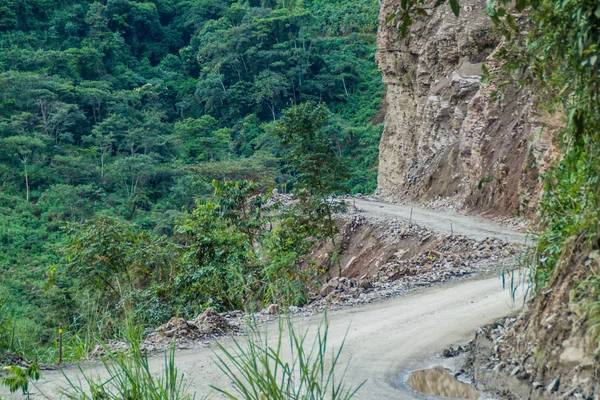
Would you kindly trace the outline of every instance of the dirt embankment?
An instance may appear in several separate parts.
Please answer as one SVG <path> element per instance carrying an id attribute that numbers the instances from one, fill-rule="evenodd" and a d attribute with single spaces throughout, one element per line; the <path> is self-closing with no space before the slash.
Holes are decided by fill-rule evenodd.
<path id="1" fill-rule="evenodd" d="M 556 269 L 548 285 L 518 318 L 504 319 L 479 331 L 472 345 L 472 373 L 479 389 L 490 391 L 505 398 L 514 399 L 600 399 L 600 360 L 598 336 L 598 313 L 586 307 L 597 301 L 598 294 L 594 292 L 594 285 L 586 285 L 587 280 L 600 273 L 600 252 L 582 249 L 581 245 L 573 243 L 568 247 L 572 250 L 564 256 L 563 261 Z"/>
<path id="2" fill-rule="evenodd" d="M 327 304 L 353 304 L 367 303 L 377 299 L 394 296 L 417 288 L 421 288 L 480 273 L 494 274 L 505 268 L 511 268 L 522 250 L 522 246 L 495 238 L 488 238 L 480 240 L 461 235 L 438 233 L 411 222 L 384 215 L 366 215 L 359 214 L 339 216 L 339 234 L 336 240 L 340 250 L 339 261 L 342 273 L 340 278 L 337 264 L 331 265 L 332 244 L 328 242 L 317 247 L 311 256 L 322 273 L 321 280 L 325 283 L 318 292 L 312 294 L 313 303 L 311 307 Z"/>

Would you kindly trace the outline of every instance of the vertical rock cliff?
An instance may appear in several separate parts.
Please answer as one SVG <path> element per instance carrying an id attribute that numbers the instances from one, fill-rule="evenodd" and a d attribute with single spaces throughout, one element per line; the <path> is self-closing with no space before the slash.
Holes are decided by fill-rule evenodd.
<path id="1" fill-rule="evenodd" d="M 402 38 L 395 19 L 388 21 L 388 16 L 399 7 L 399 0 L 384 0 L 381 6 L 377 61 L 386 87 L 387 112 L 380 147 L 378 194 L 387 200 L 426 203 L 441 198 L 459 208 L 498 215 L 513 215 L 523 207 L 536 202 L 539 192 L 538 176 L 552 154 L 549 131 L 553 128 L 542 125 L 531 96 L 527 92 L 514 88 L 500 88 L 493 83 L 486 85 L 481 84 L 482 62 L 493 72 L 501 66 L 493 56 L 499 44 L 499 36 L 494 34 L 491 21 L 483 12 L 484 0 L 461 2 L 461 17 L 455 17 L 447 6 L 428 9 L 428 16 L 412 24 L 406 37 Z M 500 95 L 502 100 L 495 99 L 494 92 Z"/>

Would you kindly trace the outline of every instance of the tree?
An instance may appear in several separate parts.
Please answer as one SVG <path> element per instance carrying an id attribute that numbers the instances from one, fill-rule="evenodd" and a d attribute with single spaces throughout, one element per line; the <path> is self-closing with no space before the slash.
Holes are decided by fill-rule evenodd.
<path id="1" fill-rule="evenodd" d="M 274 122 L 276 119 L 276 107 L 282 96 L 286 96 L 288 94 L 288 90 L 290 86 L 285 76 L 278 73 L 266 70 L 260 73 L 256 78 L 254 82 L 254 98 L 257 104 L 266 104 L 271 112 L 273 120 Z"/>
<path id="2" fill-rule="evenodd" d="M 110 84 L 103 82 L 94 82 L 84 82 L 77 88 L 81 99 L 84 104 L 91 108 L 94 123 L 97 124 L 103 119 L 103 115 L 107 104 L 111 98 Z"/>
<path id="3" fill-rule="evenodd" d="M 60 146 L 63 141 L 73 142 L 73 137 L 70 128 L 74 126 L 78 121 L 84 119 L 84 116 L 77 105 L 40 98 L 37 102 L 40 112 L 42 124 L 42 128 L 54 141 L 56 146 Z"/>
<path id="4" fill-rule="evenodd" d="M 42 150 L 45 148 L 45 144 L 39 137 L 20 135 L 18 136 L 12 136 L 2 140 L 3 147 L 6 149 L 7 153 L 11 154 L 19 159 L 23 166 L 24 170 L 24 177 L 26 189 L 26 200 L 29 201 L 30 197 L 30 190 L 28 169 L 28 165 L 35 156 L 37 152 Z"/>
<path id="5" fill-rule="evenodd" d="M 110 178 L 114 184 L 123 188 L 125 192 L 125 203 L 127 211 L 127 218 L 132 219 L 137 209 L 144 197 L 144 187 L 148 181 L 156 172 L 156 163 L 155 159 L 148 155 L 138 154 L 120 157 L 111 164 L 110 173 Z"/>
<path id="6" fill-rule="evenodd" d="M 177 220 L 201 198 L 220 204 L 225 196 L 248 212 L 250 204 L 236 203 L 234 186 L 215 195 L 211 181 L 253 181 L 247 201 L 288 180 L 298 183 L 296 170 L 281 163 L 284 148 L 272 134 L 273 123 L 289 105 L 322 98 L 343 121 L 342 126 L 363 127 L 379 108 L 382 88 L 374 59 L 378 5 L 373 0 L 339 1 L 221 0 L 75 0 L 67 1 L 31 0 L 0 0 L 0 183 L 0 293 L 10 293 L 11 313 L 27 333 L 23 340 L 30 357 L 49 353 L 42 350 L 51 344 L 56 324 L 90 321 L 78 300 L 89 292 L 100 294 L 89 287 L 80 288 L 73 271 L 46 289 L 45 273 L 64 261 L 52 250 L 67 234 L 60 228 L 65 221 L 84 223 L 101 211 L 130 219 L 136 231 L 172 233 Z M 214 235 L 215 261 L 201 271 L 216 277 L 227 267 L 229 293 L 214 292 L 214 301 L 224 307 L 249 301 L 264 302 L 295 298 L 294 304 L 304 302 L 306 291 L 296 264 L 310 247 L 302 240 L 326 215 L 321 207 L 320 214 L 286 216 L 286 222 L 270 224 L 263 212 L 260 232 L 244 228 L 256 223 L 242 215 L 205 214 L 217 218 Z M 153 315 L 149 319 L 158 324 L 175 313 L 197 311 L 210 296 L 178 297 L 176 284 L 151 276 L 147 286 L 133 290 L 153 307 L 139 308 L 139 315 Z M 329 55 L 343 53 L 350 68 L 332 70 Z M 361 147 L 343 138 L 337 142 L 345 158 Z M 184 263 L 191 277 L 199 278 L 199 269 Z M 254 281 L 248 289 L 243 288 L 246 269 Z M 343 73 L 349 96 L 344 92 L 339 70 Z M 369 153 L 376 157 L 377 145 L 370 144 Z M 118 297 L 109 290 L 105 293 L 110 302 Z M 368 176 L 371 187 L 375 184 L 374 169 Z M 176 269 L 168 273 L 188 279 Z"/>
<path id="7" fill-rule="evenodd" d="M 227 204 L 211 201 L 197 202 L 196 206 L 175 230 L 186 249 L 182 264 L 183 268 L 176 280 L 178 291 L 186 297 L 187 302 L 194 301 L 207 306 L 230 309 L 243 309 L 257 300 L 260 284 L 258 275 L 259 267 L 256 248 L 252 246 L 247 224 L 252 220 L 239 221 L 234 217 L 237 211 L 228 209 Z M 239 188 L 241 196 L 246 200 L 247 190 Z M 220 198 L 227 203 L 226 193 Z M 233 200 L 237 205 L 240 201 Z M 233 182 L 225 185 L 234 185 Z"/>
<path id="8" fill-rule="evenodd" d="M 189 118 L 175 123 L 174 130 L 176 144 L 180 152 L 185 155 L 188 160 L 201 161 L 215 161 L 222 160 L 227 153 L 229 144 L 230 132 L 226 129 L 218 129 L 218 121 L 210 116 L 206 115 L 196 119 Z"/>
<path id="9" fill-rule="evenodd" d="M 58 216 L 62 221 L 79 222 L 83 223 L 87 217 L 93 216 L 95 201 L 98 197 L 98 192 L 91 184 L 85 185 L 75 185 L 57 184 L 52 186 L 41 195 L 40 202 L 48 207 L 48 212 Z"/>
<path id="10" fill-rule="evenodd" d="M 306 102 L 288 109 L 277 123 L 274 132 L 284 146 L 288 146 L 285 158 L 286 164 L 295 180 L 294 185 L 294 193 L 299 199 L 305 210 L 305 214 L 314 216 L 316 223 L 323 221 L 322 225 L 316 225 L 330 239 L 333 246 L 334 258 L 337 251 L 335 237 L 337 230 L 333 215 L 336 210 L 343 205 L 330 197 L 346 190 L 345 181 L 348 175 L 343 158 L 338 152 L 334 141 L 324 128 L 327 120 L 330 116 L 330 112 L 324 103 Z M 341 276 L 341 266 L 338 261 L 339 272 Z"/>
<path id="11" fill-rule="evenodd" d="M 104 182 L 105 174 L 105 169 L 108 157 L 111 155 L 118 139 L 122 139 L 125 135 L 130 124 L 129 120 L 120 115 L 112 114 L 101 122 L 95 125 L 92 130 L 92 134 L 83 137 L 83 142 L 91 145 L 99 152 L 100 172 L 100 178 L 101 186 Z"/>
<path id="12" fill-rule="evenodd" d="M 82 286 L 91 292 L 95 299 L 105 304 L 110 304 L 126 312 L 130 312 L 135 305 L 132 301 L 135 290 L 147 286 L 153 277 L 158 281 L 170 278 L 169 274 L 176 258 L 176 250 L 172 243 L 164 237 L 138 231 L 134 226 L 121 220 L 103 215 L 98 215 L 81 224 L 72 224 L 68 226 L 66 240 L 60 245 L 59 250 L 65 260 L 63 273 L 78 278 Z"/>

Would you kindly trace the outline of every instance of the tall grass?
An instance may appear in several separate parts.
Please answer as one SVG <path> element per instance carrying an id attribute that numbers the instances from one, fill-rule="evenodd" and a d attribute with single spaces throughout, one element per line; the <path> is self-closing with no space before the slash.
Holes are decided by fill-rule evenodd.
<path id="1" fill-rule="evenodd" d="M 316 337 L 312 344 L 308 339 L 308 331 L 299 333 L 293 324 L 290 317 L 280 321 L 278 335 L 274 346 L 271 346 L 266 335 L 261 335 L 260 331 L 254 326 L 243 341 L 234 340 L 233 351 L 228 350 L 219 343 L 220 354 L 216 355 L 219 368 L 233 383 L 233 392 L 225 389 L 212 387 L 230 399 L 242 400 L 287 400 L 291 399 L 304 400 L 350 400 L 362 386 L 364 382 L 355 388 L 348 387 L 344 381 L 346 369 L 339 373 L 338 368 L 345 340 L 337 351 L 330 351 L 328 347 L 329 326 L 325 315 L 318 329 Z M 289 341 L 289 355 L 285 350 L 284 341 Z"/>
<path id="2" fill-rule="evenodd" d="M 0 305 L 0 355 L 6 350 L 10 347 L 12 334 L 11 333 L 11 316 L 8 307 L 5 305 Z"/>
<path id="3" fill-rule="evenodd" d="M 175 364 L 175 350 L 174 346 L 164 353 L 164 371 L 162 376 L 155 376 L 150 369 L 148 356 L 136 349 L 130 354 L 111 354 L 102 362 L 109 378 L 103 380 L 84 373 L 80 366 L 80 371 L 83 376 L 83 381 L 75 382 L 71 380 L 65 375 L 69 386 L 63 393 L 66 398 L 74 400 L 95 400 L 99 399 L 112 400 L 191 400 L 195 399 L 195 394 L 188 394 L 184 385 L 184 375 L 179 372 Z"/>
<path id="4" fill-rule="evenodd" d="M 346 369 L 339 371 L 340 358 L 346 338 L 335 352 L 328 345 L 329 329 L 327 319 L 325 315 L 313 339 L 309 340 L 308 331 L 299 332 L 289 317 L 280 320 L 274 347 L 269 342 L 267 335 L 263 335 L 253 323 L 245 339 L 240 341 L 233 338 L 233 351 L 220 344 L 215 355 L 219 368 L 233 383 L 233 393 L 227 389 L 211 386 L 214 390 L 230 399 L 241 400 L 350 400 L 363 385 L 351 388 L 345 382 Z M 175 343 L 164 355 L 164 372 L 157 376 L 151 372 L 148 356 L 140 349 L 138 332 L 132 329 L 129 333 L 130 352 L 124 353 L 111 353 L 102 361 L 106 378 L 102 379 L 85 373 L 80 366 L 80 372 L 83 378 L 76 382 L 64 374 L 69 386 L 62 392 L 68 400 L 194 400 L 197 394 L 188 393 L 184 375 L 179 372 L 175 364 Z"/>
<path id="5" fill-rule="evenodd" d="M 69 387 L 63 391 L 66 398 L 74 400 L 194 400 L 195 394 L 188 393 L 188 387 L 184 384 L 185 380 L 184 374 L 180 373 L 175 363 L 175 355 L 176 347 L 174 342 L 164 355 L 164 372 L 158 376 L 151 372 L 149 357 L 140 347 L 141 333 L 129 324 L 125 333 L 131 350 L 125 353 L 116 353 L 104 346 L 108 355 L 101 361 L 108 377 L 104 379 L 87 374 L 79 367 L 83 379 L 76 382 L 72 380 L 63 372 Z"/>
<path id="6" fill-rule="evenodd" d="M 508 289 L 513 303 L 517 303 L 517 300 L 525 302 L 533 296 L 535 289 L 535 265 L 537 258 L 536 236 L 529 234 L 525 239 L 523 245 L 525 249 L 516 255 L 515 262 L 505 265 L 499 275 L 504 289 Z M 520 287 L 522 291 L 522 298 L 518 298 L 518 293 Z"/>

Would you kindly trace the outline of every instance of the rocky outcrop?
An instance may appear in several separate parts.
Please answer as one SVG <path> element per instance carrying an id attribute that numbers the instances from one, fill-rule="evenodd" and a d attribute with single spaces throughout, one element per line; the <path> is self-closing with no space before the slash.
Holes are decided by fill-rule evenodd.
<path id="1" fill-rule="evenodd" d="M 598 321 L 598 315 L 593 308 L 598 296 L 593 285 L 588 284 L 590 277 L 600 273 L 600 252 L 586 250 L 582 243 L 568 243 L 569 251 L 555 270 L 549 283 L 530 305 L 516 318 L 509 318 L 480 330 L 472 345 L 473 377 L 478 389 L 493 392 L 504 397 L 519 399 L 600 399 L 600 349 Z"/>
<path id="2" fill-rule="evenodd" d="M 447 6 L 428 9 L 428 15 L 411 26 L 406 38 L 402 38 L 395 19 L 388 21 L 388 17 L 398 9 L 399 0 L 384 0 L 381 7 L 377 60 L 386 88 L 387 113 L 380 148 L 378 194 L 388 200 L 426 203 L 443 197 L 460 208 L 482 212 L 511 215 L 527 204 L 535 203 L 539 195 L 538 173 L 553 155 L 550 133 L 555 127 L 542 126 L 541 119 L 529 93 L 512 87 L 499 89 L 494 83 L 487 85 L 481 84 L 482 62 L 493 72 L 500 66 L 493 56 L 500 39 L 494 32 L 489 18 L 483 12 L 484 0 L 462 3 L 461 16 L 457 19 Z M 496 100 L 498 93 L 503 99 Z"/>

